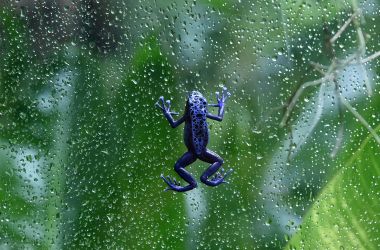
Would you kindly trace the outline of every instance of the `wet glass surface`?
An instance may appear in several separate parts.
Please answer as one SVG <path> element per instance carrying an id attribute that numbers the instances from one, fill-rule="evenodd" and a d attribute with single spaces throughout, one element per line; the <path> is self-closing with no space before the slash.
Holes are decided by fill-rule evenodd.
<path id="1" fill-rule="evenodd" d="M 380 208 L 378 204 L 380 197 L 380 96 L 379 87 L 380 63 L 379 0 L 356 1 L 278 1 L 202 0 L 186 1 L 60 0 L 50 1 L 6 0 L 0 3 L 0 248 L 5 249 L 317 249 L 335 248 L 348 249 L 380 249 Z M 207 147 L 225 159 L 222 168 L 235 170 L 228 178 L 228 184 L 211 187 L 203 184 L 199 179 L 210 164 L 197 160 L 186 168 L 198 182 L 198 187 L 185 193 L 163 192 L 167 185 L 159 175 L 176 177 L 183 186 L 187 184 L 175 173 L 174 164 L 187 150 L 183 138 L 183 124 L 172 130 L 160 109 L 155 106 L 161 95 L 171 102 L 171 110 L 184 115 L 188 92 L 195 90 L 200 91 L 209 103 L 217 103 L 215 93 L 225 86 L 231 95 L 226 102 L 223 122 L 208 120 L 209 140 Z M 218 114 L 218 107 L 208 107 L 211 113 Z"/>

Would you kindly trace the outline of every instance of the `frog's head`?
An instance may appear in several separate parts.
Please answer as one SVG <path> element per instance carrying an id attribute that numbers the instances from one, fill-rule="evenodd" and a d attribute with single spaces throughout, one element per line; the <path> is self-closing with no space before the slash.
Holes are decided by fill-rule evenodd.
<path id="1" fill-rule="evenodd" d="M 195 107 L 207 109 L 207 101 L 205 97 L 198 91 L 193 91 L 189 93 L 187 102 L 190 107 Z"/>
<path id="2" fill-rule="evenodd" d="M 187 111 L 192 110 L 205 110 L 207 113 L 207 101 L 202 94 L 198 91 L 191 91 L 187 97 L 186 105 L 186 109 Z"/>

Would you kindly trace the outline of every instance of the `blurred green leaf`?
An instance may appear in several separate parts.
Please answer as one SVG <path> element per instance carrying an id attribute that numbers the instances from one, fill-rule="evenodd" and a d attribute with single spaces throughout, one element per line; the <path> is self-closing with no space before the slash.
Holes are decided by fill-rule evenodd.
<path id="1" fill-rule="evenodd" d="M 287 246 L 287 249 L 330 249 L 334 248 L 349 249 L 378 249 L 380 242 L 380 228 L 378 224 L 380 217 L 380 208 L 379 204 L 380 196 L 380 155 L 379 146 L 370 135 L 363 142 L 354 155 L 349 159 L 345 165 L 332 179 L 322 191 L 320 195 L 315 201 L 313 206 L 304 218 L 300 231 L 295 234 Z M 376 132 L 380 130 L 380 126 L 377 126 Z"/>
<path id="2" fill-rule="evenodd" d="M 48 93 L 50 86 L 45 82 L 53 82 L 61 66 L 51 60 L 41 61 L 29 54 L 30 48 L 29 40 L 25 22 L 19 19 L 16 12 L 3 7 L 0 11 L 0 69 L 0 128 L 1 134 L 0 145 L 0 204 L 1 208 L 0 215 L 0 248 L 48 248 L 59 243 L 59 199 L 56 194 L 62 193 L 59 182 L 60 178 L 58 165 L 53 164 L 58 162 L 54 156 L 57 137 L 53 139 L 56 125 L 56 113 L 52 111 L 51 116 L 43 113 L 38 106 L 43 92 Z"/>

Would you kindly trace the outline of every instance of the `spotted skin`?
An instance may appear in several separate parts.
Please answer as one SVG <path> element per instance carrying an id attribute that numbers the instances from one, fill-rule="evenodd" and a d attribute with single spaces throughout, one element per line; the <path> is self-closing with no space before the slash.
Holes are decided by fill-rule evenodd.
<path id="1" fill-rule="evenodd" d="M 203 97 L 201 93 L 197 91 L 193 91 L 189 96 L 187 104 L 189 108 L 189 115 L 191 127 L 191 137 L 194 150 L 196 155 L 200 155 L 206 148 L 209 139 L 209 135 L 208 126 L 206 118 L 207 112 L 207 100 Z"/>
<path id="2" fill-rule="evenodd" d="M 217 172 L 223 163 L 223 159 L 218 155 L 207 148 L 209 137 L 207 118 L 219 121 L 222 121 L 224 114 L 224 104 L 230 94 L 228 93 L 226 88 L 223 88 L 222 96 L 220 98 L 217 92 L 217 104 L 208 104 L 206 99 L 199 91 L 192 91 L 188 96 L 184 115 L 179 120 L 175 121 L 172 116 L 178 114 L 170 110 L 170 101 L 165 101 L 162 96 L 156 104 L 156 106 L 162 110 L 164 115 L 174 129 L 175 128 L 184 122 L 185 123 L 184 134 L 184 141 L 188 150 L 175 164 L 174 169 L 180 177 L 189 184 L 186 186 L 181 186 L 177 180 L 173 178 L 161 176 L 162 178 L 168 186 L 165 191 L 170 190 L 180 192 L 185 192 L 197 187 L 197 183 L 193 176 L 184 168 L 198 159 L 211 164 L 202 175 L 200 179 L 203 183 L 209 186 L 217 186 L 223 183 L 227 183 L 225 180 L 228 175 L 232 172 L 232 169 L 226 172 L 222 169 L 217 174 Z M 214 115 L 208 112 L 208 106 L 217 107 L 219 108 L 218 115 Z"/>

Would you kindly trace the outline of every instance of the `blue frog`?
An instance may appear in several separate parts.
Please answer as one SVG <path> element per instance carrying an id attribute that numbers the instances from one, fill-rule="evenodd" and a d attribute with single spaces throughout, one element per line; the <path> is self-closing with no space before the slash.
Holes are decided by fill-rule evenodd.
<path id="1" fill-rule="evenodd" d="M 179 114 L 170 110 L 171 103 L 168 99 L 165 104 L 164 97 L 161 96 L 155 105 L 162 110 L 164 115 L 174 129 L 185 121 L 184 134 L 184 142 L 188 150 L 175 164 L 174 169 L 182 179 L 183 179 L 189 184 L 186 186 L 182 186 L 177 182 L 175 178 L 165 177 L 161 173 L 161 177 L 168 186 L 164 191 L 171 190 L 181 192 L 185 192 L 193 189 L 197 187 L 197 182 L 189 172 L 184 168 L 198 159 L 211 164 L 207 170 L 202 175 L 200 179 L 203 183 L 209 186 L 217 186 L 223 183 L 227 183 L 226 178 L 233 170 L 231 169 L 226 172 L 221 168 L 221 172 L 217 172 L 223 163 L 223 159 L 211 150 L 207 149 L 207 145 L 209 140 L 209 131 L 207 122 L 207 118 L 219 121 L 223 121 L 225 103 L 230 94 L 224 86 L 221 97 L 219 96 L 219 92 L 216 92 L 217 104 L 208 104 L 206 99 L 199 91 L 193 91 L 188 95 L 184 115 L 176 121 L 171 116 Z M 208 106 L 219 107 L 218 115 L 214 115 L 208 112 Z"/>

